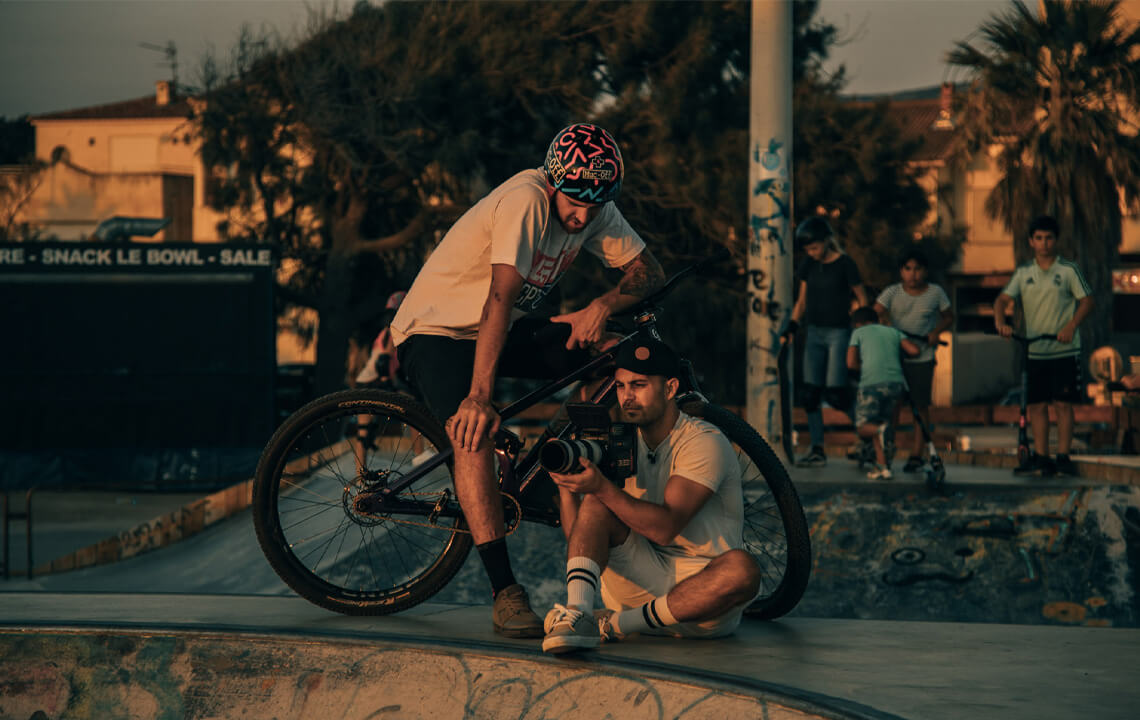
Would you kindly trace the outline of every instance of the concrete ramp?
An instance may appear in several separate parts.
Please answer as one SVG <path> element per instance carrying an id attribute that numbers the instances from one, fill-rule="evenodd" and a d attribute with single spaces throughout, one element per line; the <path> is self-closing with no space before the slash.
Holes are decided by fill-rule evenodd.
<path id="1" fill-rule="evenodd" d="M 1135 671 L 1140 629 L 788 618 L 773 622 L 745 621 L 734 636 L 707 641 L 641 637 L 571 656 L 544 656 L 538 640 L 508 640 L 492 634 L 489 607 L 425 603 L 395 616 L 353 617 L 332 614 L 295 597 L 167 594 L 0 592 L 0 720 L 116 719 L 315 718 L 501 718 L 542 720 L 749 718 L 829 718 L 835 720 L 958 720 L 964 717 L 1000 717 L 1006 720 L 1083 717 L 1099 720 L 1134 720 L 1140 697 Z"/>
<path id="2" fill-rule="evenodd" d="M 623 720 L 763 718 L 774 720 L 851 717 L 775 694 L 621 670 L 583 661 L 549 660 L 476 649 L 438 649 L 386 642 L 201 632 L 93 629 L 40 629 L 0 632 L 0 717 L 17 719 L 94 718 L 277 718 L 341 718 L 349 720 L 372 718 L 535 718 L 619 718 Z"/>

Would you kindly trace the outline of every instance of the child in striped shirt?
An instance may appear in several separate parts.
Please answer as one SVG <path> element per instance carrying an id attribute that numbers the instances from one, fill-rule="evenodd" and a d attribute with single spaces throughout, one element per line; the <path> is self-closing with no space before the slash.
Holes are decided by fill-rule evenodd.
<path id="1" fill-rule="evenodd" d="M 903 469 L 904 472 L 917 472 L 923 465 L 923 441 L 917 423 L 926 421 L 932 434 L 934 428 L 929 416 L 936 350 L 940 334 L 952 326 L 954 317 L 948 297 L 939 285 L 928 282 L 928 259 L 919 248 L 909 248 L 899 256 L 901 282 L 888 286 L 877 298 L 874 308 L 883 324 L 893 326 L 914 341 L 921 348 L 918 356 L 905 358 L 902 367 L 909 391 L 921 418 L 914 418 L 914 429 L 910 455 Z M 897 427 L 899 407 L 896 407 L 893 427 Z"/>

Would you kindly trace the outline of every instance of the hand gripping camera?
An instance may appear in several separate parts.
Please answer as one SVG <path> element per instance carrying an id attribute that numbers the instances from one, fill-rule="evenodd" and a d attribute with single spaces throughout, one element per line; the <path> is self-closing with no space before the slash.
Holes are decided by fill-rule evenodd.
<path id="1" fill-rule="evenodd" d="M 579 459 L 586 458 L 599 467 L 601 472 L 613 481 L 620 481 L 636 473 L 637 427 L 632 424 L 611 422 L 609 411 L 605 408 L 589 403 L 571 403 L 566 406 L 570 421 L 579 429 L 568 439 L 551 439 L 540 449 L 539 460 L 542 467 L 550 472 L 563 473 L 577 472 L 580 468 Z"/>

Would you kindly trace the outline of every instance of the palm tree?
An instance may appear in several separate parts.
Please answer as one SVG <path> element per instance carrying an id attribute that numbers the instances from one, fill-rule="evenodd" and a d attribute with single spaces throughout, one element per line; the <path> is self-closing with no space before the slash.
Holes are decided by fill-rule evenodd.
<path id="1" fill-rule="evenodd" d="M 1077 261 L 1093 290 L 1098 309 L 1083 325 L 1086 350 L 1108 342 L 1112 297 L 1111 270 L 1118 261 L 1123 207 L 1136 208 L 1140 199 L 1140 144 L 1136 136 L 1140 89 L 1140 27 L 1121 20 L 1118 1 L 1041 0 L 1039 14 L 1019 1 L 981 25 L 974 42 L 959 41 L 946 60 L 969 71 L 972 83 L 960 118 L 962 150 L 968 155 L 1000 147 L 995 160 L 1002 177 L 985 202 L 988 215 L 1001 221 L 1014 238 L 1017 262 L 1030 259 L 1026 233 L 1031 218 L 1043 213 L 1055 216 L 1061 226 L 1060 253 Z"/>

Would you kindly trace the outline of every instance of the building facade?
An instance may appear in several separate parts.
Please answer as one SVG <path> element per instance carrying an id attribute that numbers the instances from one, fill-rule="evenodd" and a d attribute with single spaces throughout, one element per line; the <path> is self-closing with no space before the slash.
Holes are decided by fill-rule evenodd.
<path id="1" fill-rule="evenodd" d="M 21 217 L 45 239 L 89 240 L 100 222 L 115 216 L 169 219 L 169 224 L 151 239 L 157 242 L 218 242 L 217 225 L 222 216 L 205 206 L 205 178 L 189 118 L 191 110 L 188 100 L 177 96 L 170 82 L 160 81 L 154 95 L 117 103 L 31 117 L 36 136 L 35 157 L 46 164 L 41 181 Z"/>

